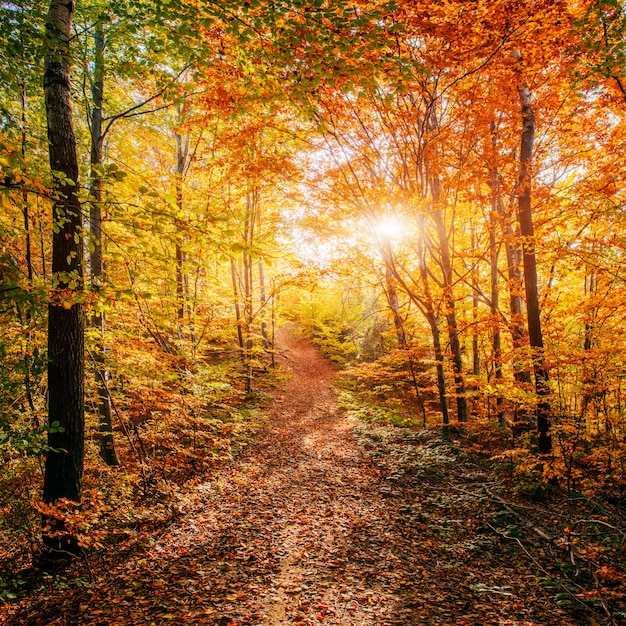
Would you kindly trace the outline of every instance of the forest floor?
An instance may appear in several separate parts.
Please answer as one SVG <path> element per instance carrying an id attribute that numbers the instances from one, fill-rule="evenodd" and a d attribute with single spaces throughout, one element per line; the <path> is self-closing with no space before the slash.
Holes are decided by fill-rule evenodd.
<path id="1" fill-rule="evenodd" d="M 460 458 L 432 432 L 361 423 L 337 409 L 337 399 L 331 384 L 336 370 L 317 354 L 309 342 L 284 335 L 281 348 L 291 375 L 270 393 L 265 426 L 234 460 L 221 468 L 210 482 L 195 486 L 182 503 L 175 522 L 154 535 L 151 545 L 112 551 L 106 556 L 92 558 L 89 585 L 50 586 L 47 592 L 0 608 L 0 622 L 10 624 L 135 624 L 298 625 L 329 624 L 346 626 L 437 625 L 529 625 L 618 624 L 600 610 L 573 611 L 554 602 L 554 590 L 544 583 L 551 573 L 510 530 L 520 509 L 501 504 L 492 475 L 478 459 Z M 78 564 L 75 576 L 85 577 L 86 564 Z"/>

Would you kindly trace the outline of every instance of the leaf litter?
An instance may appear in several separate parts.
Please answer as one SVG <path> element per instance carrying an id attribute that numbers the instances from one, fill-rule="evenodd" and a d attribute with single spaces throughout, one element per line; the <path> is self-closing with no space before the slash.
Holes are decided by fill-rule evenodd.
<path id="1" fill-rule="evenodd" d="M 475 485 L 490 485 L 478 465 L 465 463 L 459 472 L 459 459 L 429 432 L 360 423 L 339 410 L 331 384 L 335 371 L 307 341 L 284 334 L 282 340 L 291 378 L 270 396 L 265 427 L 235 459 L 217 472 L 210 482 L 195 486 L 181 501 L 178 519 L 161 535 L 155 534 L 140 550 L 118 551 L 90 564 L 95 576 L 90 588 L 69 588 L 28 604 L 16 605 L 1 617 L 7 624 L 212 624 L 224 626 L 335 625 L 347 626 L 476 625 L 512 626 L 593 624 L 603 622 L 596 614 L 576 615 L 556 605 L 539 581 L 536 565 L 484 521 L 489 519 L 480 509 L 486 502 L 475 497 Z"/>

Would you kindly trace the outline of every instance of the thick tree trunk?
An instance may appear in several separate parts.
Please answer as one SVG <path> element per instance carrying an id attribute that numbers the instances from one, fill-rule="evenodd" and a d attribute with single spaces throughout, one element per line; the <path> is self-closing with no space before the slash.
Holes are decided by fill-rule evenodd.
<path id="1" fill-rule="evenodd" d="M 75 298 L 83 288 L 83 254 L 80 204 L 77 195 L 78 165 L 73 127 L 70 85 L 69 44 L 74 5 L 72 0 L 52 0 L 46 22 L 47 44 L 44 73 L 44 84 L 50 163 L 55 179 L 56 197 L 53 207 L 52 271 L 55 288 L 51 295 L 48 322 L 49 450 L 46 455 L 43 494 L 44 502 L 54 503 L 63 498 L 80 503 L 82 492 L 84 445 L 84 307 Z M 55 520 L 43 519 L 56 531 L 62 531 L 57 537 L 44 532 L 44 541 L 49 550 L 77 551 L 75 539 L 63 533 L 63 525 Z"/>
<path id="2" fill-rule="evenodd" d="M 103 115 L 102 111 L 104 83 L 104 49 L 105 41 L 103 29 L 99 24 L 94 34 L 94 49 L 95 59 L 92 92 L 93 108 L 91 117 L 90 192 L 91 197 L 90 208 L 90 230 L 93 248 L 90 255 L 91 289 L 96 296 L 96 301 L 104 279 L 102 228 L 102 211 L 103 189 L 102 169 L 103 163 Z M 108 387 L 108 372 L 106 366 L 105 331 L 106 325 L 104 314 L 101 310 L 95 310 L 90 320 L 92 328 L 97 329 L 93 355 L 95 382 L 98 398 L 99 444 L 101 458 L 108 466 L 120 465 L 115 447 L 112 422 L 112 410 Z"/>
<path id="3" fill-rule="evenodd" d="M 518 89 L 522 112 L 522 131 L 520 157 L 520 166 L 518 186 L 518 217 L 520 225 L 520 232 L 523 242 L 523 259 L 527 317 L 529 340 L 532 352 L 535 386 L 538 399 L 537 414 L 537 431 L 539 452 L 544 455 L 551 452 L 550 414 L 549 397 L 549 376 L 545 363 L 544 349 L 541 326 L 535 249 L 534 228 L 532 216 L 530 162 L 532 158 L 535 128 L 535 119 L 528 87 L 521 80 Z"/>

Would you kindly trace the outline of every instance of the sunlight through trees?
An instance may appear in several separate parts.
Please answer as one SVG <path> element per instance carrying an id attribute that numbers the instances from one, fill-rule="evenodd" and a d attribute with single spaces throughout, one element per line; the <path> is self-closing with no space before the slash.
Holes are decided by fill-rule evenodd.
<path id="1" fill-rule="evenodd" d="M 182 484 L 234 453 L 277 370 L 276 330 L 286 324 L 311 338 L 343 370 L 341 386 L 406 426 L 436 428 L 447 439 L 494 441 L 515 460 L 517 475 L 586 495 L 623 500 L 626 484 L 626 407 L 623 371 L 626 366 L 624 241 L 626 188 L 625 57 L 626 15 L 622 3 L 606 0 L 383 1 L 257 0 L 246 2 L 58 2 L 45 7 L 25 0 L 1 3 L 0 215 L 0 441 L 2 510 L 9 512 L 0 533 L 63 555 L 98 543 L 84 519 L 91 504 L 105 516 L 172 481 Z"/>

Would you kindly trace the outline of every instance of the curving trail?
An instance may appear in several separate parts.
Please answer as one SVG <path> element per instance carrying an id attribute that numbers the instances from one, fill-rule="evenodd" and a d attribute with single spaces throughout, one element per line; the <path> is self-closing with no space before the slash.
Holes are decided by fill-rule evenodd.
<path id="1" fill-rule="evenodd" d="M 292 377 L 273 397 L 269 406 L 269 426 L 261 436 L 215 483 L 204 487 L 203 513 L 177 528 L 159 547 L 166 553 L 173 554 L 182 546 L 196 545 L 195 558 L 212 568 L 214 559 L 221 573 L 220 580 L 207 580 L 204 589 L 211 601 L 210 613 L 218 624 L 333 624 L 350 625 L 394 623 L 393 610 L 396 599 L 379 567 L 393 559 L 394 542 L 387 526 L 387 507 L 381 496 L 378 470 L 362 458 L 348 422 L 338 411 L 330 383 L 334 374 L 332 366 L 318 355 L 310 343 L 283 333 L 280 340 Z"/>

